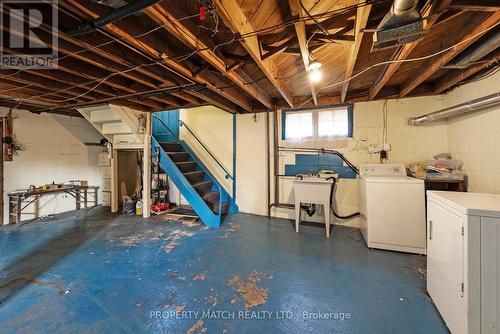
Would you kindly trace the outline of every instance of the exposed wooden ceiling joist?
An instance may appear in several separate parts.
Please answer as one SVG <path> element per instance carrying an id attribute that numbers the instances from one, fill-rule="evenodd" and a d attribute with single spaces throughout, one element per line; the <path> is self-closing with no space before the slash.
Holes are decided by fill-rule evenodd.
<path id="1" fill-rule="evenodd" d="M 421 40 L 421 39 L 414 42 L 405 44 L 396 50 L 392 59 L 394 62 L 386 66 L 385 69 L 380 73 L 383 73 L 371 88 L 369 93 L 370 99 L 374 99 L 381 90 L 387 83 L 393 75 L 399 68 L 401 65 L 403 60 L 407 59 L 411 52 L 414 50 Z M 424 27 L 424 30 L 430 30 L 438 18 L 436 14 L 445 10 L 451 2 L 451 0 L 438 1 L 428 0 L 424 6 L 421 12 L 422 17 L 427 17 Z"/>
<path id="2" fill-rule="evenodd" d="M 403 86 L 400 94 L 400 98 L 406 96 L 420 84 L 430 77 L 443 66 L 445 65 L 458 54 L 464 50 L 483 35 L 483 33 L 500 23 L 500 11 L 491 14 L 480 24 L 475 27 L 468 33 L 451 49 L 438 58 L 433 60 L 429 65 L 425 64 L 422 68 L 417 71 L 418 75 L 410 77 Z"/>
<path id="3" fill-rule="evenodd" d="M 498 2 L 492 1 L 462 1 L 458 0 L 460 1 L 456 1 L 448 7 L 451 9 L 471 11 L 496 11 L 500 10 L 500 5 Z"/>
<path id="4" fill-rule="evenodd" d="M 304 21 L 299 21 L 294 23 L 294 27 L 300 50 L 301 54 L 302 62 L 304 66 L 304 73 L 307 77 L 309 70 L 309 61 L 310 54 L 309 56 L 308 42 L 306 36 L 306 27 Z M 289 0 L 289 4 L 292 16 L 300 19 L 304 17 L 304 12 L 300 0 Z M 318 105 L 316 90 L 313 83 L 307 78 L 308 84 L 310 88 L 313 101 L 314 105 Z"/>
<path id="5" fill-rule="evenodd" d="M 139 40 L 133 35 L 127 32 L 114 23 L 111 23 L 105 26 L 110 31 L 122 39 L 121 42 L 126 42 L 136 48 L 145 52 L 157 60 L 159 66 L 163 66 L 189 81 L 207 85 L 208 89 L 216 93 L 230 102 L 239 106 L 243 109 L 248 111 L 252 111 L 253 105 L 241 95 L 233 94 L 225 90 L 222 90 L 215 86 L 209 79 L 202 75 L 197 78 L 193 79 L 191 70 L 179 62 L 175 61 L 173 57 L 160 51 L 154 46 Z M 67 0 L 66 2 L 93 19 L 98 18 L 103 13 L 97 13 L 88 7 L 81 4 L 76 0 Z M 213 96 L 207 97 L 204 100 L 211 103 L 215 100 Z M 216 104 L 220 107 L 225 105 L 223 101 L 218 100 Z M 197 92 L 197 97 L 206 96 L 205 92 L 201 93 Z M 232 111 L 232 107 L 227 106 L 221 109 Z M 133 30 L 133 27 L 128 27 L 129 31 Z"/>
<path id="6" fill-rule="evenodd" d="M 434 84 L 434 94 L 439 94 L 446 91 L 446 90 L 462 81 L 467 79 L 471 77 L 477 73 L 499 62 L 500 60 L 500 54 L 498 53 L 486 61 L 478 64 L 472 65 L 465 69 L 459 69 L 450 71 L 442 77 L 437 80 Z"/>
<path id="7" fill-rule="evenodd" d="M 255 62 L 273 85 L 289 105 L 290 107 L 294 106 L 292 96 L 285 84 L 282 80 L 275 79 L 278 77 L 278 68 L 272 59 L 262 60 L 261 58 L 259 41 L 256 35 L 254 35 L 254 30 L 242 10 L 234 0 L 214 0 L 218 12 L 227 26 L 229 27 L 232 32 L 244 37 L 241 41 L 241 43 Z"/>
<path id="8" fill-rule="evenodd" d="M 245 79 L 235 71 L 227 72 L 227 68 L 224 60 L 219 56 L 193 33 L 194 29 L 190 29 L 187 22 L 185 23 L 177 20 L 178 18 L 188 16 L 179 9 L 173 6 L 167 7 L 158 4 L 145 9 L 145 13 L 160 25 L 161 25 L 169 32 L 185 44 L 194 50 L 201 50 L 197 52 L 202 58 L 217 69 L 221 73 L 229 78 L 234 83 L 268 108 L 272 108 L 271 104 L 271 100 L 267 94 L 256 84 L 248 84 L 248 75 Z"/>
<path id="9" fill-rule="evenodd" d="M 346 71 L 344 77 L 344 82 L 341 88 L 341 104 L 345 101 L 350 81 L 351 76 L 352 76 L 364 33 L 363 30 L 366 26 L 368 20 L 372 5 L 371 4 L 358 7 L 356 16 L 355 25 L 355 40 L 353 44 L 350 49 L 349 55 L 347 61 Z"/>

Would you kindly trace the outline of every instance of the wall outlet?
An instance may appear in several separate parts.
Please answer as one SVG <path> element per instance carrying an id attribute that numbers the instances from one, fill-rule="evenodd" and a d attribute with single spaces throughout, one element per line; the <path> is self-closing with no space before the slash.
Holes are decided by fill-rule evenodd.
<path id="1" fill-rule="evenodd" d="M 371 154 L 379 153 L 381 150 L 381 146 L 378 144 L 370 144 L 369 149 L 368 147 L 368 152 Z"/>
<path id="2" fill-rule="evenodd" d="M 368 148 L 368 151 L 370 154 L 374 154 L 379 153 L 383 150 L 386 151 L 390 151 L 391 149 L 391 145 L 388 143 L 384 143 L 383 145 L 379 144 L 370 144 Z"/>

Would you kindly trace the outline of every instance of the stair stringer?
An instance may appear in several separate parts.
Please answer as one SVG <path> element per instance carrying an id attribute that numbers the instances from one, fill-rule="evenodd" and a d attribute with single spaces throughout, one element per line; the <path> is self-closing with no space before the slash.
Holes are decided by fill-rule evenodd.
<path id="1" fill-rule="evenodd" d="M 159 162 L 162 169 L 166 172 L 169 177 L 189 203 L 205 225 L 212 227 L 219 227 L 221 222 L 221 216 L 214 213 L 203 199 L 189 182 L 183 174 L 158 143 L 154 137 L 152 137 L 152 146 L 153 152 L 160 150 L 160 155 Z M 221 195 L 218 201 L 221 201 L 223 197 L 223 191 L 221 191 Z M 221 209 L 222 205 L 218 205 Z"/>
<path id="2" fill-rule="evenodd" d="M 238 212 L 239 210 L 238 206 L 230 195 L 220 182 L 216 178 L 203 163 L 201 160 L 194 152 L 184 140 L 179 140 L 179 144 L 181 144 L 184 149 L 188 152 L 203 169 L 213 183 L 212 190 L 221 190 L 220 195 L 222 202 L 226 202 L 231 204 L 228 212 L 233 213 Z"/>

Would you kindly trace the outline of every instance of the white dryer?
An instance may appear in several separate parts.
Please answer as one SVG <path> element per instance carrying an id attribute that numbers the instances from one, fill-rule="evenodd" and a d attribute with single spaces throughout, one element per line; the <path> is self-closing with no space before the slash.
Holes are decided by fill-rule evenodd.
<path id="1" fill-rule="evenodd" d="M 360 166 L 360 204 L 361 232 L 368 247 L 421 254 L 426 254 L 426 231 L 425 208 L 425 189 L 424 180 L 408 177 L 403 164 L 365 164 Z"/>

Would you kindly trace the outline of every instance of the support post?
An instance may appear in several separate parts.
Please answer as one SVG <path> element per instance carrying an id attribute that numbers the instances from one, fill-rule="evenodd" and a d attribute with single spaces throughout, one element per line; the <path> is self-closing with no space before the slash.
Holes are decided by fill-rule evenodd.
<path id="1" fill-rule="evenodd" d="M 4 169 L 4 168 L 3 147 L 2 146 L 2 151 L 0 163 L 0 226 L 4 224 L 4 181 L 3 183 L 4 175 L 3 177 Z M 3 138 L 3 119 L 0 119 L 0 138 Z"/>
<path id="2" fill-rule="evenodd" d="M 111 212 L 114 213 L 118 212 L 118 154 L 117 150 L 113 148 L 112 150 L 111 167 Z"/>
<path id="3" fill-rule="evenodd" d="M 151 213 L 150 211 L 151 209 L 151 130 L 152 132 L 151 125 L 151 113 L 145 113 L 146 120 L 144 136 L 143 159 L 143 200 L 142 198 L 143 206 L 143 218 L 149 218 Z"/>
<path id="4" fill-rule="evenodd" d="M 236 203 L 236 171 L 237 165 L 236 161 L 237 155 L 237 134 L 236 132 L 237 128 L 237 124 L 236 113 L 234 113 L 233 116 L 233 164 L 232 171 L 233 175 L 232 186 L 232 194 L 233 202 Z"/>
<path id="5" fill-rule="evenodd" d="M 271 192 L 270 183 L 270 131 L 269 127 L 270 121 L 270 113 L 269 109 L 266 113 L 265 122 L 265 135 L 266 157 L 266 194 L 267 192 L 266 201 L 266 207 L 268 218 L 270 218 L 270 211 L 271 199 L 270 190 Z"/>

